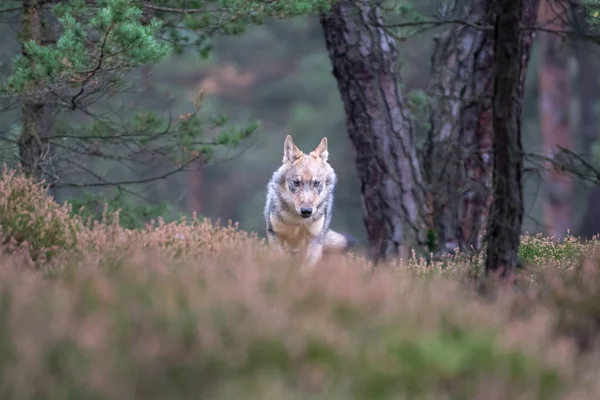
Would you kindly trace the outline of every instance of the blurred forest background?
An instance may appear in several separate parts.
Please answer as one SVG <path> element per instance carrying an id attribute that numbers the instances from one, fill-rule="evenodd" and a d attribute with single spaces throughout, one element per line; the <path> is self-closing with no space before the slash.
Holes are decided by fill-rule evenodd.
<path id="1" fill-rule="evenodd" d="M 272 173 L 281 163 L 284 137 L 290 133 L 301 150 L 311 151 L 325 135 L 329 138 L 330 162 L 339 176 L 332 227 L 350 233 L 362 241 L 367 241 L 363 220 L 360 187 L 355 167 L 353 149 L 347 133 L 345 114 L 318 18 L 301 16 L 285 20 L 268 19 L 264 25 L 250 26 L 239 36 L 217 36 L 208 58 L 204 59 L 193 49 L 187 49 L 157 64 L 144 66 L 128 78 L 135 90 L 125 94 L 128 105 L 165 115 L 170 112 L 174 118 L 193 112 L 195 99 L 203 92 L 202 112 L 227 115 L 232 123 L 244 124 L 258 120 L 261 126 L 254 135 L 240 142 L 237 148 L 219 153 L 223 160 L 189 171 L 183 171 L 143 185 L 134 185 L 114 199 L 118 191 L 113 187 L 58 187 L 51 190 L 57 201 L 71 200 L 78 206 L 96 200 L 88 194 L 104 194 L 120 205 L 133 204 L 124 211 L 130 214 L 132 224 L 142 224 L 144 219 L 158 213 L 169 219 L 183 213 L 239 222 L 240 228 L 264 235 L 263 211 L 266 185 Z M 594 44 L 569 42 L 568 71 L 571 86 L 568 100 L 569 146 L 578 153 L 590 149 L 596 134 L 595 118 L 599 77 L 595 68 L 598 50 Z M 408 99 L 414 99 L 414 106 L 418 108 L 421 91 L 426 91 L 429 80 L 434 36 L 447 26 L 441 26 L 408 38 L 399 44 L 401 72 Z M 539 40 L 535 40 L 526 85 L 523 113 L 523 145 L 527 152 L 544 154 L 544 147 L 539 89 L 543 67 Z M 545 226 L 543 208 L 549 200 L 542 172 L 531 167 L 525 177 L 525 216 L 522 231 L 552 233 Z M 574 199 L 569 210 L 572 233 L 592 235 L 600 231 L 600 219 L 595 217 L 593 195 L 600 196 L 591 185 L 576 180 L 574 187 Z M 6 77 L 12 69 L 12 59 L 22 50 L 18 40 L 20 22 L 4 14 L 0 19 L 0 73 Z M 85 160 L 90 168 L 103 171 L 106 177 L 136 179 L 160 174 L 160 169 L 149 160 L 142 170 L 132 170 L 113 162 L 90 157 Z M 12 107 L 15 98 L 4 97 L 0 116 L 0 138 L 15 138 L 20 130 L 19 107 Z M 5 140 L 1 148 L 3 162 L 13 163 L 15 152 L 10 140 Z M 432 14 L 434 5 L 430 1 L 414 1 L 406 2 L 423 14 Z M 419 140 L 423 139 L 426 129 L 418 124 Z"/>

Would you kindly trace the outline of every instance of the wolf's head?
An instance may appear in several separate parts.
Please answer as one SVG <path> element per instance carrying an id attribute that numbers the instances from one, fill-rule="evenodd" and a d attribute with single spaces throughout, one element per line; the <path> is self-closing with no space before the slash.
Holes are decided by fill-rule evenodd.
<path id="1" fill-rule="evenodd" d="M 304 218 L 323 214 L 325 204 L 328 200 L 335 184 L 336 177 L 332 168 L 328 162 L 327 137 L 323 138 L 315 150 L 305 155 L 294 143 L 292 137 L 288 135 L 284 143 L 283 165 L 280 169 L 283 188 L 282 199 L 291 207 L 293 205 L 297 214 Z"/>

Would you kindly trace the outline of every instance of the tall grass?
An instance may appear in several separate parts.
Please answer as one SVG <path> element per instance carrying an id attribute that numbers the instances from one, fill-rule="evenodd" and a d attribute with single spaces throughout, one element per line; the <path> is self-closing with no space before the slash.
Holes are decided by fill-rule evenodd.
<path id="1" fill-rule="evenodd" d="M 328 260 L 309 274 L 300 272 L 296 258 L 272 254 L 256 236 L 239 230 L 235 225 L 222 226 L 194 219 L 165 224 L 158 221 L 139 231 L 120 228 L 117 215 L 107 215 L 101 223 L 91 224 L 51 200 L 42 189 L 15 171 L 5 171 L 0 178 L 0 222 L 3 247 L 0 265 L 0 399 L 370 399 L 599 399 L 600 387 L 594 378 L 600 364 L 598 348 L 600 327 L 600 261 L 595 252 L 597 241 L 582 243 L 572 237 L 560 245 L 540 236 L 525 236 L 521 250 L 526 266 L 513 286 L 499 285 L 491 296 L 480 297 L 470 279 L 481 260 L 454 259 L 430 265 L 419 260 L 390 265 L 373 274 L 360 256 Z"/>

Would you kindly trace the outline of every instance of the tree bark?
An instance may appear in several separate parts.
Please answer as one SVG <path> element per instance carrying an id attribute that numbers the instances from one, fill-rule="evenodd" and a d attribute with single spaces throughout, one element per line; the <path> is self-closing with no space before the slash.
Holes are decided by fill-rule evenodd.
<path id="1" fill-rule="evenodd" d="M 24 172 L 38 181 L 43 179 L 51 195 L 56 196 L 57 192 L 53 186 L 57 178 L 59 166 L 50 143 L 56 115 L 56 105 L 55 101 L 48 91 L 42 91 L 31 81 L 30 86 L 21 96 L 21 116 L 22 130 L 17 142 L 21 166 Z M 30 56 L 24 44 L 31 41 L 44 46 L 56 43 L 58 29 L 56 19 L 48 11 L 43 9 L 45 2 L 41 0 L 23 0 L 21 25 L 22 57 Z"/>
<path id="2" fill-rule="evenodd" d="M 43 121 L 45 111 L 43 102 L 41 102 L 38 95 L 36 93 L 23 95 L 21 109 L 22 131 L 18 140 L 18 146 L 21 165 L 25 173 L 39 180 L 42 175 L 42 168 L 41 164 L 42 154 L 42 132 L 44 128 Z M 42 6 L 39 0 L 23 0 L 23 12 L 21 30 L 23 44 L 22 53 L 22 57 L 30 57 L 24 44 L 31 41 L 41 44 L 42 38 Z"/>
<path id="3" fill-rule="evenodd" d="M 495 29 L 495 45 L 494 66 L 495 70 L 492 105 L 494 137 L 493 146 L 493 200 L 488 221 L 487 240 L 486 274 L 493 273 L 505 278 L 518 267 L 518 252 L 524 208 L 522 187 L 523 155 L 521 139 L 521 118 L 525 79 L 533 38 L 533 30 L 523 30 L 522 26 L 531 26 L 535 23 L 540 0 L 500 0 L 496 2 L 497 10 Z"/>
<path id="4" fill-rule="evenodd" d="M 190 164 L 190 170 L 186 172 L 186 199 L 188 212 L 195 212 L 200 216 L 203 212 L 202 202 L 203 186 L 203 171 L 201 168 L 204 162 L 202 158 L 199 159 Z"/>
<path id="5" fill-rule="evenodd" d="M 493 138 L 491 101 L 493 76 L 494 32 L 477 29 L 464 25 L 458 25 L 447 30 L 441 35 L 435 38 L 430 85 L 431 109 L 431 124 L 425 157 L 425 173 L 432 202 L 433 219 L 433 230 L 436 235 L 436 251 L 439 255 L 453 252 L 457 247 L 464 254 L 481 248 L 481 240 L 491 202 L 492 174 L 492 142 Z M 450 14 L 468 15 L 474 25 L 491 26 L 494 21 L 494 11 L 492 3 L 486 0 L 476 0 L 465 2 L 455 0 L 446 7 Z"/>
<path id="6" fill-rule="evenodd" d="M 423 243 L 424 226 L 422 221 L 424 201 L 424 189 L 415 144 L 413 123 L 399 87 L 398 67 L 397 62 L 398 55 L 396 42 L 381 26 L 383 19 L 379 6 L 362 4 L 349 0 L 338 0 L 327 15 L 320 16 L 333 73 L 336 79 L 347 117 L 347 130 L 355 151 L 355 162 L 361 185 L 364 223 L 368 235 L 372 261 L 378 263 L 392 257 L 405 255 L 402 248 L 405 244 L 418 245 Z"/>
<path id="7" fill-rule="evenodd" d="M 579 101 L 579 120 L 577 133 L 580 155 L 590 161 L 592 147 L 598 139 L 598 130 L 597 126 L 598 120 L 595 114 L 595 107 L 600 87 L 600 82 L 597 71 L 600 66 L 599 51 L 597 44 L 583 38 L 578 38 L 573 40 L 574 53 L 578 64 L 577 84 L 578 88 L 577 96 Z M 593 188 L 582 190 L 587 198 L 586 209 L 576 233 L 583 238 L 589 239 L 600 233 L 600 209 L 596 206 L 600 200 L 600 187 L 594 186 Z M 590 26 L 586 20 L 587 14 L 581 12 L 574 6 L 572 12 L 580 29 L 586 33 L 590 33 Z"/>
<path id="8" fill-rule="evenodd" d="M 572 140 L 569 114 L 571 97 L 570 78 L 568 64 L 570 53 L 569 48 L 557 33 L 540 32 L 540 39 L 542 50 L 542 59 L 539 80 L 539 105 L 544 154 L 551 158 L 559 146 L 572 150 Z M 573 229 L 573 215 L 574 187 L 572 177 L 567 173 L 562 173 L 549 163 L 545 173 L 545 182 L 546 200 L 544 206 L 544 218 L 546 235 L 561 239 L 566 235 L 568 229 Z M 557 15 L 549 0 L 543 0 L 540 5 L 539 22 L 548 29 L 561 30 L 565 29 L 563 21 L 568 17 Z"/>

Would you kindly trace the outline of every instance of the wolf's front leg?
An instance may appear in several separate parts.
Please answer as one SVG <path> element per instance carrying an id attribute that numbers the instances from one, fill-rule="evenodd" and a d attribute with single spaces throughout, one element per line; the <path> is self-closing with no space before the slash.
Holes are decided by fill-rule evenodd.
<path id="1" fill-rule="evenodd" d="M 323 251 L 323 241 L 321 237 L 319 237 L 311 240 L 308 246 L 305 258 L 303 265 L 303 268 L 313 268 L 321 258 Z"/>
<path id="2" fill-rule="evenodd" d="M 284 254 L 283 246 L 282 245 L 281 241 L 277 236 L 274 231 L 270 230 L 267 230 L 267 238 L 269 246 L 272 249 L 276 252 L 280 254 Z"/>

